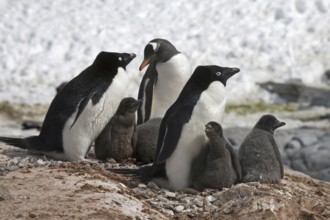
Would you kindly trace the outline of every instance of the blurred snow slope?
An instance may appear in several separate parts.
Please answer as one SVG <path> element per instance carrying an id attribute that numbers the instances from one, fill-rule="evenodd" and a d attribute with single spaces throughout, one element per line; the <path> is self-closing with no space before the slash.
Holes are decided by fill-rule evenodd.
<path id="1" fill-rule="evenodd" d="M 98 1 L 82 0 L 58 0 L 54 1 L 40 0 L 18 0 L 1 0 L 0 7 L 0 101 L 43 103 L 50 102 L 55 93 L 55 86 L 75 76 L 92 63 L 99 51 L 135 52 L 138 56 L 129 66 L 128 70 L 133 79 L 128 84 L 128 95 L 136 96 L 141 74 L 137 69 L 143 58 L 143 50 L 146 43 L 156 37 L 166 38 L 189 57 L 193 66 L 211 64 L 238 67 L 242 70 L 228 82 L 229 101 L 236 102 L 260 98 L 270 101 L 271 97 L 259 89 L 254 83 L 271 79 L 280 82 L 299 77 L 307 84 L 321 84 L 321 76 L 330 66 L 330 0 L 280 0 L 276 1 L 254 0 L 224 0 L 220 1 L 180 0 L 173 1 L 155 0 L 136 1 L 132 0 L 119 1 L 111 0 Z"/>

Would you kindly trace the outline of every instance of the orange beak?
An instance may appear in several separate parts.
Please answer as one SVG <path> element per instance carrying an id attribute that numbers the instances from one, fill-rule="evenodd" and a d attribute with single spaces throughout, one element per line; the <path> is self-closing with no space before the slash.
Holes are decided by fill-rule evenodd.
<path id="1" fill-rule="evenodd" d="M 140 71 L 146 66 L 150 63 L 150 58 L 148 59 L 144 59 L 144 60 L 140 66 L 139 69 Z"/>

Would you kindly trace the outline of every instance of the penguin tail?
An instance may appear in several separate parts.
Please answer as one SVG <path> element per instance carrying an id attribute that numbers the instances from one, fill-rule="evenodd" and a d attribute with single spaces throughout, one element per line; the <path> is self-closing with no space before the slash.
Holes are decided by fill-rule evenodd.
<path id="1" fill-rule="evenodd" d="M 6 143 L 6 144 L 10 145 L 24 149 L 36 149 L 39 145 L 39 141 L 38 136 L 32 136 L 27 138 L 23 138 L 5 137 L 1 137 L 0 135 L 0 142 Z"/>

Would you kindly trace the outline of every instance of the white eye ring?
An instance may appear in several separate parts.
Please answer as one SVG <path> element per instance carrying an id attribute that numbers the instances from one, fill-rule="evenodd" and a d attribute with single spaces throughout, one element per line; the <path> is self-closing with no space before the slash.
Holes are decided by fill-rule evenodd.
<path id="1" fill-rule="evenodd" d="M 122 58 L 120 57 L 117 59 L 120 61 L 122 61 Z"/>
<path id="2" fill-rule="evenodd" d="M 216 74 L 217 76 L 221 76 L 221 72 L 217 72 Z"/>

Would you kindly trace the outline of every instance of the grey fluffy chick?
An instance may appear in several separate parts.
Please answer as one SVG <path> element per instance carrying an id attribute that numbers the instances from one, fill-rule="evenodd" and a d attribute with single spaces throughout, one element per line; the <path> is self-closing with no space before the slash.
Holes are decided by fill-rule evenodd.
<path id="1" fill-rule="evenodd" d="M 242 182 L 276 183 L 283 178 L 283 165 L 281 160 L 281 156 L 274 138 L 274 131 L 278 128 L 283 126 L 286 124 L 284 122 L 280 122 L 277 118 L 272 115 L 263 115 L 260 119 L 256 124 L 252 130 L 246 137 L 242 143 L 239 150 L 239 156 L 240 162 L 242 169 Z"/>
<path id="2" fill-rule="evenodd" d="M 135 113 L 141 101 L 134 100 L 136 99 L 129 97 L 122 99 L 114 116 L 112 117 L 107 125 L 95 141 L 94 149 L 96 158 L 103 160 L 108 158 L 112 158 L 118 161 L 129 158 L 133 155 L 136 143 L 136 124 Z"/>

